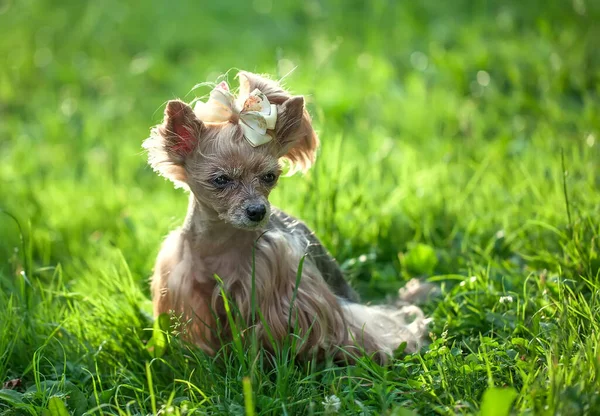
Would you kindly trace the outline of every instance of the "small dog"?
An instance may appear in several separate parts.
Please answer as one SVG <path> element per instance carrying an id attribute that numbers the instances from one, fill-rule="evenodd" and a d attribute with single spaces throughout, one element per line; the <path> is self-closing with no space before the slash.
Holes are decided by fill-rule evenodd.
<path id="1" fill-rule="evenodd" d="M 358 296 L 345 280 L 334 259 L 305 224 L 270 205 L 268 199 L 282 172 L 280 162 L 286 159 L 292 172 L 307 170 L 314 162 L 319 142 L 301 96 L 292 96 L 277 83 L 263 76 L 243 71 L 238 73 L 240 87 L 236 98 L 224 81 L 213 89 L 207 102 L 197 102 L 194 109 L 180 100 L 168 101 L 163 123 L 154 127 L 144 144 L 149 156 L 149 163 L 155 171 L 190 191 L 189 207 L 183 226 L 168 236 L 158 256 L 152 280 L 154 314 L 173 313 L 184 318 L 187 338 L 209 353 L 214 353 L 231 335 L 223 294 L 229 304 L 233 304 L 246 325 L 254 327 L 262 346 L 271 351 L 294 333 L 301 340 L 296 347 L 298 356 L 313 354 L 341 359 L 368 354 L 383 362 L 404 341 L 409 351 L 419 349 L 426 329 L 426 320 L 417 306 L 369 306 L 358 303 Z"/>

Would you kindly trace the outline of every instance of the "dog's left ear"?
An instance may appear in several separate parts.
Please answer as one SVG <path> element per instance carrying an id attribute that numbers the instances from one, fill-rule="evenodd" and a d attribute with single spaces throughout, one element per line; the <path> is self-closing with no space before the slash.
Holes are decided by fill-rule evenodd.
<path id="1" fill-rule="evenodd" d="M 300 96 L 292 96 L 278 106 L 278 116 L 275 131 L 275 136 L 281 147 L 280 157 L 288 159 L 291 163 L 291 173 L 299 170 L 305 172 L 309 169 L 314 162 L 316 157 L 316 153 L 319 143 L 317 135 L 313 128 L 310 116 L 305 107 L 304 97 Z"/>

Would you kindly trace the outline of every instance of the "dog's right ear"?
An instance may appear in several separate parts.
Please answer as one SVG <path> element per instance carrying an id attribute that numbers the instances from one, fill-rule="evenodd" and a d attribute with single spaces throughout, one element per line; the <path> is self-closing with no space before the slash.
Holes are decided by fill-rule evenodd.
<path id="1" fill-rule="evenodd" d="M 153 169 L 161 175 L 171 180 L 177 185 L 185 184 L 187 178 L 185 167 L 186 160 L 196 149 L 200 136 L 205 128 L 203 124 L 196 116 L 190 106 L 180 100 L 172 100 L 167 103 L 163 123 L 152 128 L 150 137 L 143 143 L 143 147 L 148 151 L 148 160 Z"/>

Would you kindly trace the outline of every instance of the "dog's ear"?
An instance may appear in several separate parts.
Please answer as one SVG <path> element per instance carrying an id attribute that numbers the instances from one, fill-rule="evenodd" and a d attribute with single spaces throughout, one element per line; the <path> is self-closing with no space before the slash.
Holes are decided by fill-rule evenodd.
<path id="1" fill-rule="evenodd" d="M 280 156 L 290 161 L 292 173 L 299 170 L 303 172 L 307 171 L 315 161 L 316 153 L 319 143 L 317 135 L 313 128 L 310 116 L 304 105 L 304 98 L 301 96 L 293 96 L 278 106 L 278 116 L 275 131 L 275 136 L 281 147 L 281 152 Z"/>
<path id="2" fill-rule="evenodd" d="M 149 163 L 156 172 L 171 180 L 177 185 L 181 185 L 186 182 L 185 162 L 196 149 L 200 137 L 205 128 L 202 122 L 198 120 L 190 106 L 180 100 L 172 100 L 167 103 L 163 123 L 153 128 L 150 137 L 144 142 L 143 146 L 148 152 Z"/>
<path id="3" fill-rule="evenodd" d="M 164 140 L 165 149 L 176 164 L 183 165 L 187 156 L 194 151 L 198 143 L 199 138 L 204 126 L 202 122 L 198 119 L 189 105 L 180 100 L 172 100 L 167 103 L 163 124 L 159 128 L 160 134 Z"/>

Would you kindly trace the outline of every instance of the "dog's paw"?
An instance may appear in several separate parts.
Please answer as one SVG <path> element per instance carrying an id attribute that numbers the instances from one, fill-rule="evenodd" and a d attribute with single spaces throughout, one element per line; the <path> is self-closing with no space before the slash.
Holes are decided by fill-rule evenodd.
<path id="1" fill-rule="evenodd" d="M 439 287 L 429 282 L 422 282 L 414 277 L 403 287 L 399 289 L 398 296 L 398 305 L 404 305 L 408 304 L 415 305 L 421 305 L 434 298 L 440 295 L 441 291 Z"/>

